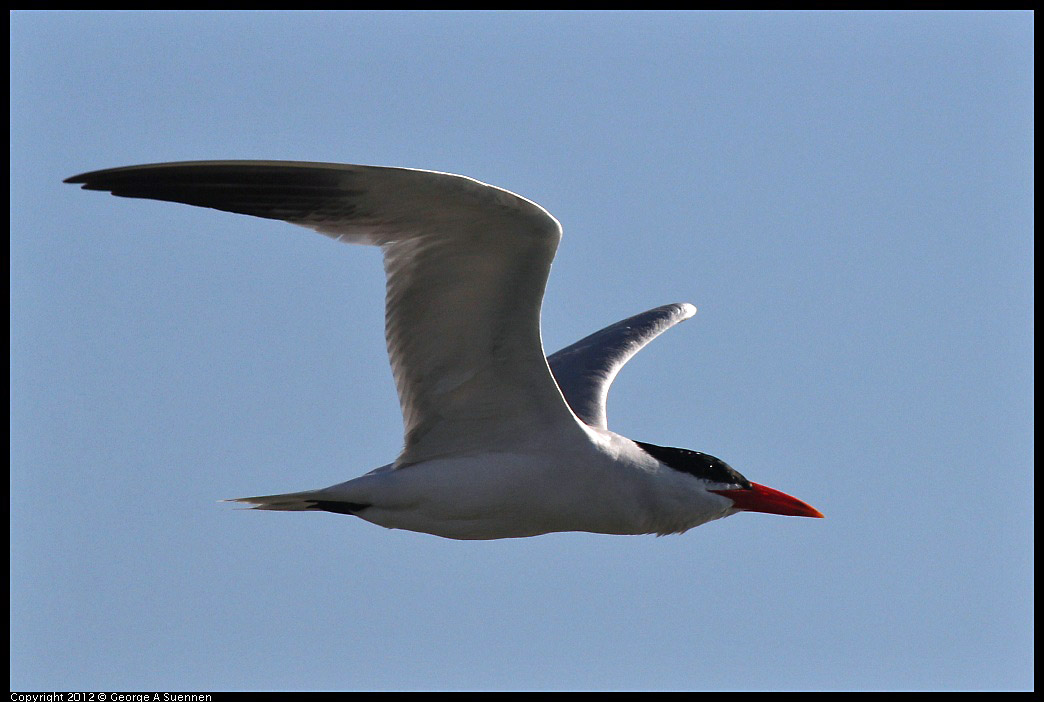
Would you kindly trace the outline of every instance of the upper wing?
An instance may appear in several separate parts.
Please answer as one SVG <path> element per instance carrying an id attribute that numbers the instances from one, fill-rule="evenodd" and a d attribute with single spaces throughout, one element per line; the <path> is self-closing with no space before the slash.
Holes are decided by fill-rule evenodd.
<path id="1" fill-rule="evenodd" d="M 539 319 L 542 296 L 561 233 L 560 224 L 538 205 L 507 191 L 465 177 L 422 170 L 334 164 L 257 161 L 208 161 L 132 166 L 77 175 L 66 181 L 119 196 L 173 201 L 291 222 L 345 242 L 377 245 L 383 249 L 386 274 L 386 340 L 404 419 L 406 444 L 398 462 L 402 465 L 438 457 L 511 446 L 528 439 L 582 431 L 551 375 L 541 346 Z"/>
<path id="2" fill-rule="evenodd" d="M 698 310 L 688 302 L 658 307 L 623 320 L 590 335 L 548 357 L 548 361 L 554 376 L 568 403 L 577 416 L 591 426 L 607 429 L 606 403 L 609 388 L 622 366 L 649 342 L 674 325 L 693 316 Z"/>

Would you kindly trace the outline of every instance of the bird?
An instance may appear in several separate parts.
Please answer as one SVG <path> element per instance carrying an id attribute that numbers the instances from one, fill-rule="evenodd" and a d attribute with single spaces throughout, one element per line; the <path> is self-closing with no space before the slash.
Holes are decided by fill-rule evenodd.
<path id="1" fill-rule="evenodd" d="M 541 342 L 540 316 L 545 287 L 562 232 L 561 224 L 540 205 L 515 193 L 462 175 L 410 168 L 289 161 L 187 161 L 111 168 L 75 175 L 64 182 L 122 197 L 169 201 L 306 226 L 339 242 L 377 246 L 382 250 L 386 277 L 385 338 L 404 423 L 403 449 L 393 461 L 345 482 L 319 489 L 230 500 L 261 510 L 321 512 L 350 515 L 380 526 L 463 540 L 520 538 L 564 531 L 624 535 L 681 533 L 705 523 L 744 511 L 821 518 L 820 511 L 793 496 L 751 481 L 717 457 L 702 452 L 632 440 L 607 429 L 606 402 L 609 388 L 622 366 L 655 337 L 697 312 L 691 303 L 666 304 L 617 322 L 547 357 Z"/>

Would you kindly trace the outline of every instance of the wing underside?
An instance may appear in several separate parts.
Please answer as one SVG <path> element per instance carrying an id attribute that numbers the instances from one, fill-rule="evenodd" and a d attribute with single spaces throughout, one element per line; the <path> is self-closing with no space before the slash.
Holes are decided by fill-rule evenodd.
<path id="1" fill-rule="evenodd" d="M 119 196 L 170 201 L 285 221 L 307 227 L 340 241 L 381 246 L 386 270 L 386 340 L 404 419 L 405 439 L 400 464 L 508 446 L 534 436 L 555 437 L 581 431 L 551 374 L 541 344 L 539 324 L 542 296 L 561 232 L 558 222 L 538 205 L 509 192 L 465 177 L 422 170 L 316 163 L 236 161 L 205 161 L 137 166 L 86 173 L 66 180 Z"/>
<path id="2" fill-rule="evenodd" d="M 622 366 L 649 342 L 671 327 L 695 314 L 697 309 L 689 303 L 676 303 L 655 308 L 618 322 L 584 338 L 548 357 L 548 361 L 556 381 L 572 410 L 583 421 L 592 426 L 607 429 L 606 405 L 609 388 Z"/>

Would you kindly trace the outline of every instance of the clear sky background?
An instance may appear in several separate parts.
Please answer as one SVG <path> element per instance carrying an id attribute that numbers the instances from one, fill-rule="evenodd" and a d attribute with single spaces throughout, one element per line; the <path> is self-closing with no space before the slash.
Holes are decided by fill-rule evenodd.
<path id="1" fill-rule="evenodd" d="M 1028 13 L 15 13 L 11 15 L 11 685 L 13 689 L 1027 689 L 1033 687 L 1033 16 Z M 609 396 L 610 427 L 636 439 L 712 452 L 752 479 L 806 499 L 826 514 L 824 521 L 742 513 L 669 538 L 558 534 L 522 540 L 460 542 L 382 528 L 342 515 L 237 511 L 218 499 L 326 487 L 390 461 L 401 447 L 401 420 L 382 339 L 383 277 L 378 250 L 342 245 L 290 225 L 166 203 L 117 199 L 60 183 L 87 169 L 192 159 L 292 159 L 417 167 L 460 173 L 521 193 L 554 213 L 565 232 L 545 298 L 543 331 L 548 353 L 616 320 L 664 303 L 690 300 L 701 312 L 654 342 L 625 368 Z"/>

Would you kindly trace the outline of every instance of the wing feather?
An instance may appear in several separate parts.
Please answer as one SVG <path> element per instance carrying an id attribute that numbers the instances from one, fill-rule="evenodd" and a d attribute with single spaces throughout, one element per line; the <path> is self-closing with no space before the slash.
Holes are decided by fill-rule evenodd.
<path id="1" fill-rule="evenodd" d="M 609 389 L 620 369 L 643 347 L 666 330 L 696 314 L 696 308 L 688 303 L 677 303 L 654 308 L 611 325 L 580 340 L 547 358 L 554 376 L 570 407 L 581 420 L 592 426 L 607 429 L 606 403 Z"/>
<path id="2" fill-rule="evenodd" d="M 262 161 L 204 161 L 134 166 L 86 173 L 67 179 L 86 189 L 108 191 L 117 196 L 171 201 L 284 221 L 308 227 L 342 242 L 376 245 L 383 249 L 386 277 L 386 340 L 404 419 L 405 440 L 399 466 L 444 456 L 510 448 L 514 444 L 574 435 L 582 430 L 551 375 L 540 341 L 540 307 L 550 267 L 562 233 L 558 222 L 538 205 L 512 193 L 462 176 L 412 169 L 317 163 Z"/>

